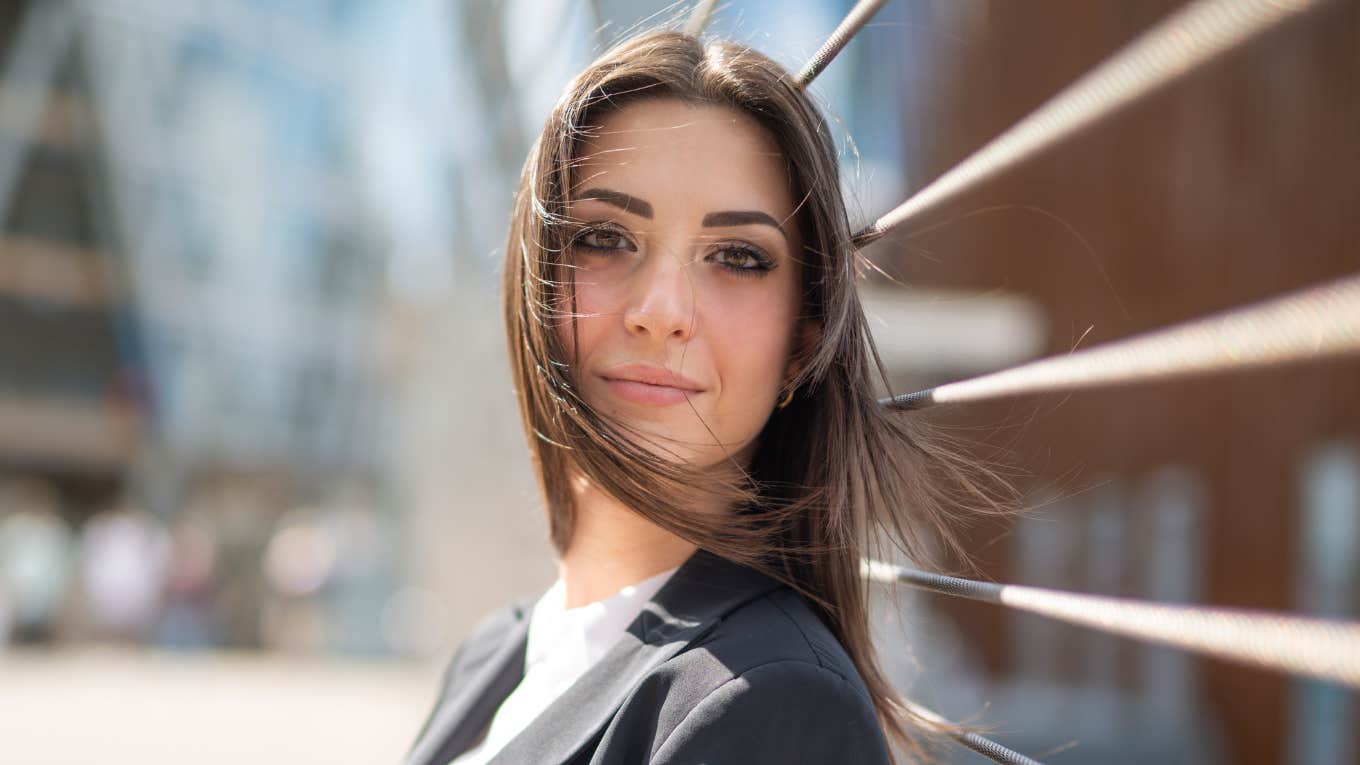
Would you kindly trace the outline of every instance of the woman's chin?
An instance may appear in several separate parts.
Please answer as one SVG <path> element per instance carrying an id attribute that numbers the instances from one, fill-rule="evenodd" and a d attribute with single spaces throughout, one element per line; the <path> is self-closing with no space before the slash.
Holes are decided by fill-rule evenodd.
<path id="1" fill-rule="evenodd" d="M 587 401 L 606 418 L 619 427 L 623 435 L 641 448 L 664 460 L 702 467 L 732 464 L 734 458 L 740 464 L 745 464 L 753 451 L 754 439 L 747 439 L 728 444 L 715 443 L 715 430 L 712 425 L 704 428 L 704 421 L 712 422 L 713 418 L 687 409 L 619 406 L 614 402 Z"/>
<path id="2" fill-rule="evenodd" d="M 712 467 L 731 464 L 732 459 L 740 456 L 740 450 L 724 447 L 714 443 L 711 435 L 706 431 L 677 433 L 675 429 L 657 428 L 655 423 L 632 422 L 634 442 L 647 451 L 666 461 L 699 467 Z"/>

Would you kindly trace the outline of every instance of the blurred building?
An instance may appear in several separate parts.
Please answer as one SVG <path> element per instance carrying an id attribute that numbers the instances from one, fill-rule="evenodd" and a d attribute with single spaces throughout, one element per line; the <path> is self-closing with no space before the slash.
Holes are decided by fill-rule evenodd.
<path id="1" fill-rule="evenodd" d="M 76 534 L 110 538 L 93 519 L 120 503 L 149 511 L 182 548 L 165 574 L 164 624 L 148 633 L 178 643 L 428 654 L 441 651 L 452 633 L 524 586 L 512 576 L 501 591 L 459 574 L 457 532 L 487 493 L 529 494 L 490 465 L 524 459 L 513 428 L 489 450 L 467 439 L 469 418 L 513 415 L 502 375 L 489 250 L 502 234 L 479 221 L 503 217 L 506 196 L 471 192 L 508 186 L 515 168 L 486 157 L 497 135 L 481 123 L 458 127 L 458 114 L 482 99 L 459 7 L 429 2 L 401 7 L 332 0 L 278 6 L 249 2 L 57 2 L 8 3 L 0 13 L 0 251 L 0 480 L 45 481 L 56 493 L 63 525 Z M 101 576 L 74 577 L 65 601 L 73 613 L 50 638 L 93 636 L 84 621 Z M 422 619 L 410 606 L 450 595 L 459 603 Z M 524 546 L 517 539 L 483 547 L 513 561 Z M 269 553 L 313 564 L 269 567 Z M 491 517 L 489 537 L 518 527 Z M 465 375 L 477 365 L 496 369 L 495 375 Z M 91 553 L 96 561 L 124 560 L 120 555 Z M 526 505 L 519 526 L 534 523 Z"/>
<path id="2" fill-rule="evenodd" d="M 72 32 L 57 4 L 7 3 L 0 11 L 0 43 L 4 66 L 0 74 L 0 329 L 0 466 L 47 481 L 60 492 L 63 506 L 107 500 L 131 465 L 140 444 L 145 416 L 143 380 L 124 276 L 113 246 L 108 217 L 104 157 L 95 134 L 93 106 L 83 60 L 72 44 Z"/>
<path id="3" fill-rule="evenodd" d="M 1043 355 L 1059 354 L 1298 289 L 1360 269 L 1356 138 L 1360 117 L 1360 6 L 1339 1 L 1254 41 L 969 195 L 872 252 L 896 277 L 921 288 L 998 292 L 1025 299 L 1042 311 Z M 1032 514 L 1012 528 L 980 528 L 972 540 L 988 574 L 997 580 L 1161 600 L 1356 617 L 1360 610 L 1356 481 L 1360 481 L 1360 366 L 1349 360 L 1003 402 L 937 413 L 939 421 L 983 436 L 986 454 L 1026 470 Z M 1054 762 L 1131 762 L 1336 763 L 1355 761 L 1360 723 L 1354 697 L 1337 687 L 1185 656 L 977 605 L 929 599 L 950 616 L 988 684 L 985 719 L 1006 727 L 1002 739 L 1031 754 L 1074 741 Z M 912 3 L 918 23 L 900 60 L 911 102 L 920 106 L 901 138 L 913 188 L 935 178 L 1179 5 L 1175 3 L 999 2 Z M 955 379 L 898 354 L 894 365 L 904 391 Z M 936 675 L 932 682 L 946 698 L 950 678 Z M 941 700 L 957 716 L 980 711 Z"/>

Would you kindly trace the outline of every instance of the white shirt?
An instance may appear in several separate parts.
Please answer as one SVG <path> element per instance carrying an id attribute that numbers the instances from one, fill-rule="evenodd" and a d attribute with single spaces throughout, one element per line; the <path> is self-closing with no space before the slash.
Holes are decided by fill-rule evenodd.
<path id="1" fill-rule="evenodd" d="M 570 609 L 565 609 L 566 587 L 560 576 L 534 605 L 528 626 L 524 678 L 497 710 L 482 740 L 451 761 L 448 765 L 482 765 L 492 758 L 513 738 L 533 721 L 544 709 L 612 648 L 644 606 L 678 568 L 678 566 L 623 588 L 605 599 Z"/>

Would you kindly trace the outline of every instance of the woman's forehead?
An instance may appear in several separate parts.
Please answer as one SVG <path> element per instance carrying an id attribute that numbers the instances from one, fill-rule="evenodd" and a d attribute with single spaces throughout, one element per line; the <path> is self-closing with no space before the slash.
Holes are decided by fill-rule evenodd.
<path id="1" fill-rule="evenodd" d="M 767 131 L 747 115 L 727 106 L 688 103 L 677 99 L 647 99 L 608 113 L 593 124 L 573 165 L 572 182 L 573 191 L 601 186 L 647 200 L 660 212 L 697 205 L 717 208 L 755 204 L 783 217 L 792 213 L 793 201 L 782 154 Z"/>

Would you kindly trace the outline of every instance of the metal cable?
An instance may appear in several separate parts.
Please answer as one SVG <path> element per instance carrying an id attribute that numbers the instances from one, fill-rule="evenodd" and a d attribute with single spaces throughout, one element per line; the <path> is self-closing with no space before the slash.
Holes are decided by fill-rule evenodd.
<path id="1" fill-rule="evenodd" d="M 973 732 L 950 733 L 950 735 L 956 742 L 981 755 L 1004 765 L 1043 765 L 1042 763 Z M 905 705 L 910 708 L 915 715 L 931 722 L 939 724 L 953 724 L 931 710 L 906 700 Z"/>
<path id="2" fill-rule="evenodd" d="M 687 20 L 683 30 L 685 34 L 697 37 L 705 29 L 717 0 L 698 0 L 691 12 Z"/>
<path id="3" fill-rule="evenodd" d="M 870 559 L 862 559 L 861 574 L 870 581 L 900 583 L 923 589 L 997 604 L 1118 635 L 1165 644 L 1227 660 L 1328 680 L 1360 689 L 1360 623 L 1246 610 L 1158 603 L 1016 585 L 981 582 L 914 570 Z"/>
<path id="4" fill-rule="evenodd" d="M 855 34 L 859 32 L 884 4 L 887 0 L 860 0 L 849 12 L 827 40 L 802 69 L 795 79 L 795 85 L 800 88 L 804 88 L 814 80 L 835 58 Z"/>
<path id="5" fill-rule="evenodd" d="M 1033 155 L 1056 144 L 1102 118 L 1190 72 L 1215 57 L 1282 22 L 1321 4 L 1324 0 L 1199 0 L 1171 15 L 1101 63 L 996 138 L 853 237 L 856 245 L 862 246 L 1013 167 Z"/>
<path id="6" fill-rule="evenodd" d="M 899 396 L 882 403 L 902 409 L 1015 394 L 1251 366 L 1360 351 L 1360 278 L 1350 278 L 1282 298 L 1074 354 L 1045 360 L 963 382 Z M 1048 148 L 1275 25 L 1319 3 L 1308 0 L 1201 0 L 1168 17 L 997 138 L 853 237 L 861 247 Z M 862 573 L 871 580 L 907 584 L 941 593 L 1001 604 L 1075 624 L 1246 663 L 1360 686 L 1360 624 L 1247 611 L 1162 604 L 976 581 L 912 570 L 865 559 Z M 798 75 L 795 83 L 804 88 L 824 69 L 883 4 L 883 0 L 861 0 Z M 953 736 L 960 744 L 997 762 L 1034 765 L 1036 761 L 971 732 Z M 943 722 L 935 713 L 913 704 L 912 709 L 925 719 Z"/>
<path id="7" fill-rule="evenodd" d="M 1053 356 L 981 376 L 879 401 L 881 405 L 900 410 L 922 409 L 937 404 L 971 402 L 1022 394 L 1085 388 L 1109 384 L 1158 380 L 1179 376 L 1360 353 L 1360 275 L 1354 275 L 1266 301 L 1061 356 Z"/>

